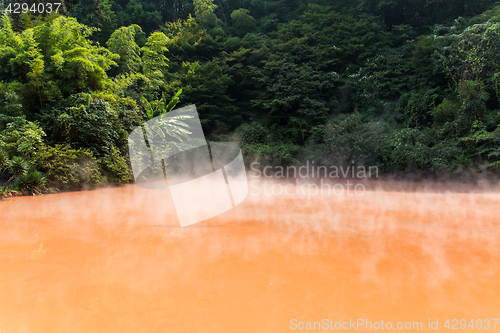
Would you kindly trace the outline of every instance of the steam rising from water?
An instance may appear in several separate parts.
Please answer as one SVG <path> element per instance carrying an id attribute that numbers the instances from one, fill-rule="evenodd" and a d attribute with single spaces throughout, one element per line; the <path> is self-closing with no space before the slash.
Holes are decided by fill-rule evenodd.
<path id="1" fill-rule="evenodd" d="M 495 190 L 466 192 L 450 187 L 424 185 L 411 192 L 400 191 L 415 184 L 368 183 L 365 195 L 296 196 L 249 196 L 243 203 L 222 215 L 189 227 L 180 228 L 169 192 L 141 189 L 134 185 L 94 191 L 19 198 L 0 202 L 0 332 L 132 332 L 147 331 L 282 332 L 288 330 L 290 318 L 308 320 L 364 318 L 374 320 L 421 320 L 426 325 L 428 318 L 470 318 L 497 318 L 500 287 L 500 219 L 498 215 L 500 193 Z"/>

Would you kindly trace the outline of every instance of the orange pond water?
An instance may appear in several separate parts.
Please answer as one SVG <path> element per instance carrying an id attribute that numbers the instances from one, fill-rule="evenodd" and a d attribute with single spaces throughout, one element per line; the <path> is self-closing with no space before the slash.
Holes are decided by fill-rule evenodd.
<path id="1" fill-rule="evenodd" d="M 250 196 L 242 204 L 220 216 L 189 227 L 179 228 L 171 199 L 164 192 L 144 189 L 131 185 L 126 187 L 34 197 L 22 197 L 0 202 L 0 332 L 292 332 L 291 319 L 304 323 L 326 320 L 334 324 L 362 319 L 374 323 L 423 322 L 423 330 L 428 330 L 429 319 L 439 320 L 439 331 L 450 331 L 443 327 L 447 319 L 483 320 L 494 319 L 500 317 L 500 196 L 499 192 L 451 193 L 437 186 L 440 192 L 367 191 L 364 195 L 311 197 L 283 196 Z M 466 328 L 461 332 L 478 332 L 477 328 Z M 372 331 L 361 325 L 357 331 Z"/>

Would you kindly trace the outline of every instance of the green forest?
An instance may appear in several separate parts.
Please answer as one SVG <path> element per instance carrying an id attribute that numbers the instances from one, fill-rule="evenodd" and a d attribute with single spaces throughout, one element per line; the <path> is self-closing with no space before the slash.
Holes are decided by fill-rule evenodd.
<path id="1" fill-rule="evenodd" d="M 52 189 L 80 189 L 85 186 L 133 182 L 128 153 L 128 133 L 148 120 L 148 101 L 157 106 L 182 90 L 176 107 L 196 104 L 206 137 L 211 141 L 231 141 L 240 143 L 246 163 L 257 160 L 269 165 L 298 165 L 309 159 L 324 165 L 354 164 L 378 167 L 381 173 L 392 175 L 444 175 L 464 181 L 486 175 L 493 180 L 500 172 L 500 5 L 491 0 L 83 0 L 59 0 L 59 10 L 48 13 L 49 1 L 19 1 L 22 10 L 16 12 L 12 1 L 0 1 L 0 176 L 4 177 L 3 191 L 10 189 L 36 194 Z"/>

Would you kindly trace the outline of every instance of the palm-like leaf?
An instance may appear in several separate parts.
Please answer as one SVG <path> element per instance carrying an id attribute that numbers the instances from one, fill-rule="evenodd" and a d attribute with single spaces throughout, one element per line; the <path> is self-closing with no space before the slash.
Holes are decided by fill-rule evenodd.
<path id="1" fill-rule="evenodd" d="M 159 125 L 160 132 L 164 132 L 165 134 L 175 138 L 182 142 L 183 142 L 182 138 L 188 139 L 190 134 L 193 133 L 185 128 L 189 128 L 189 125 L 181 121 L 187 119 L 191 119 L 194 117 L 189 115 L 184 115 L 180 116 L 168 117 L 167 119 L 163 119 L 159 122 L 158 127 Z"/>
<path id="2" fill-rule="evenodd" d="M 149 119 L 152 119 L 154 116 L 154 111 L 151 105 L 144 96 L 141 96 L 141 99 L 143 103 L 146 110 L 146 113 Z"/>
<path id="3" fill-rule="evenodd" d="M 160 115 L 170 111 L 176 106 L 179 100 L 179 96 L 181 95 L 183 89 L 179 89 L 179 90 L 172 98 L 167 105 L 167 100 L 163 92 L 162 91 L 162 96 L 158 103 L 160 103 L 159 112 L 156 112 Z M 140 96 L 146 110 L 146 113 L 149 119 L 153 119 L 155 117 L 155 111 L 152 106 L 150 102 L 148 102 L 146 98 L 144 96 Z"/>
<path id="4" fill-rule="evenodd" d="M 15 156 L 17 157 L 13 157 L 11 161 L 9 162 L 7 167 L 12 176 L 11 177 L 6 183 L 3 189 L 3 191 L 5 191 L 9 183 L 16 178 L 25 175 L 27 171 L 29 166 L 27 162 L 23 159 L 21 157 Z"/>
<path id="5" fill-rule="evenodd" d="M 19 178 L 18 184 L 22 190 L 29 191 L 33 193 L 40 193 L 42 189 L 46 189 L 46 178 L 41 172 L 37 171 L 32 171 L 25 174 Z"/>
<path id="6" fill-rule="evenodd" d="M 31 183 L 30 178 L 30 174 L 28 173 L 18 178 L 18 184 L 21 189 L 25 189 L 29 188 Z"/>
<path id="7" fill-rule="evenodd" d="M 9 171 L 14 177 L 15 178 L 19 177 L 23 175 L 27 172 L 28 168 L 28 164 L 23 158 L 16 156 L 17 157 L 13 157 L 8 166 Z"/>
<path id="8" fill-rule="evenodd" d="M 164 108 L 167 104 L 165 95 L 162 91 L 161 106 Z M 162 114 L 168 111 L 167 109 L 164 109 L 162 110 L 161 111 Z"/>
<path id="9" fill-rule="evenodd" d="M 46 177 L 39 171 L 35 171 L 30 173 L 29 173 L 32 186 L 35 188 L 40 189 L 42 189 L 46 187 Z"/>
<path id="10" fill-rule="evenodd" d="M 181 95 L 182 91 L 182 89 L 179 89 L 179 90 L 173 97 L 166 107 L 166 110 L 167 112 L 170 111 L 175 107 L 179 100 L 179 96 Z"/>

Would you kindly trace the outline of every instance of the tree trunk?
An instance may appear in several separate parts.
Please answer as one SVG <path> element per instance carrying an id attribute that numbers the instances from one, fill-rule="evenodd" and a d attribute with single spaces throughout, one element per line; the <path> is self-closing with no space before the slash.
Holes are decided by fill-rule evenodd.
<path id="1" fill-rule="evenodd" d="M 8 185 L 12 180 L 16 178 L 16 177 L 14 174 L 6 183 L 2 191 L 5 192 L 6 189 Z"/>

